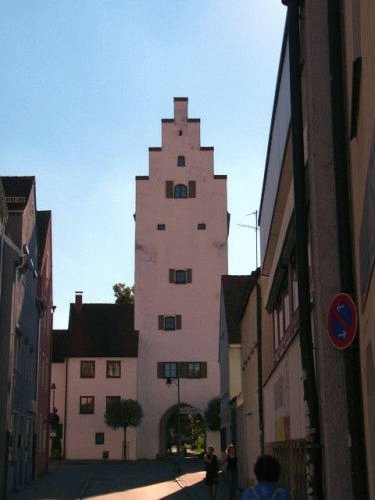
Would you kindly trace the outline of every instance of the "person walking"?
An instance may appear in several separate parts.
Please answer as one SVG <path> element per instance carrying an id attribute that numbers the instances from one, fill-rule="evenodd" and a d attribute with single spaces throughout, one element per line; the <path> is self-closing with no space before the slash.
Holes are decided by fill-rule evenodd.
<path id="1" fill-rule="evenodd" d="M 276 486 L 279 479 L 281 470 L 279 462 L 273 457 L 269 455 L 261 455 L 257 460 L 254 467 L 254 472 L 258 482 L 256 485 L 246 489 L 241 500 L 292 500 L 289 493 L 286 489 Z"/>
<path id="2" fill-rule="evenodd" d="M 219 462 L 217 457 L 214 453 L 214 446 L 208 446 L 208 450 L 204 457 L 206 472 L 205 483 L 208 487 L 210 496 L 211 499 L 215 499 L 217 490 L 218 480 Z"/>
<path id="3" fill-rule="evenodd" d="M 238 459 L 235 447 L 232 443 L 227 448 L 223 458 L 223 468 L 226 472 L 227 476 L 228 492 L 228 496 L 229 500 L 234 500 L 238 484 Z"/>

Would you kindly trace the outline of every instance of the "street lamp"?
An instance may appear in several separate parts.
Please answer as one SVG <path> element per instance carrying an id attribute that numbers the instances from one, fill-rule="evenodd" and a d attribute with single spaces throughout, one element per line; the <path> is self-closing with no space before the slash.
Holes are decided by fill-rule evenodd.
<path id="1" fill-rule="evenodd" d="M 180 422 L 180 381 L 179 372 L 177 368 L 177 376 L 175 377 L 168 377 L 165 383 L 169 386 L 173 383 L 177 385 L 178 405 L 177 412 L 177 435 L 178 433 L 177 442 L 177 453 L 180 454 L 181 431 Z"/>

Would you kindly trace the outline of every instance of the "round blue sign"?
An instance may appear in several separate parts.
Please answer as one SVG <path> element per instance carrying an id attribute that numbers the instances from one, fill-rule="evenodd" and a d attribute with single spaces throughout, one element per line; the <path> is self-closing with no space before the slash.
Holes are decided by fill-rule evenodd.
<path id="1" fill-rule="evenodd" d="M 357 329 L 357 312 L 356 307 L 350 295 L 342 293 L 337 295 L 333 301 L 328 316 L 328 331 L 330 339 L 334 346 L 339 349 L 343 349 L 349 346 L 353 341 L 355 337 Z"/>

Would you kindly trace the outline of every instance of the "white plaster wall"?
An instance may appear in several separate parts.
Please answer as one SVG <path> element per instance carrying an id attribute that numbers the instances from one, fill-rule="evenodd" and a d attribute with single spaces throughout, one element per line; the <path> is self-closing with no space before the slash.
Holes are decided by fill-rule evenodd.
<path id="1" fill-rule="evenodd" d="M 157 378 L 157 362 L 194 361 L 207 363 L 207 379 L 180 379 L 181 402 L 195 406 L 204 411 L 209 400 L 220 395 L 218 352 L 221 274 L 227 274 L 227 224 L 226 179 L 213 179 L 213 150 L 201 150 L 199 140 L 199 123 L 186 120 L 187 102 L 177 102 L 175 120 L 162 123 L 162 151 L 150 151 L 150 176 L 148 180 L 137 180 L 136 193 L 135 308 L 135 328 L 140 331 L 139 358 L 138 398 L 145 410 L 144 422 L 138 433 L 138 458 L 154 458 L 159 451 L 159 425 L 161 417 L 169 408 L 177 403 L 177 390 L 175 386 L 167 387 L 164 380 Z M 187 184 L 190 179 L 196 181 L 196 198 L 179 199 L 165 198 L 165 180 Z M 158 318 L 160 314 L 182 314 L 182 329 L 174 331 L 158 331 Z M 180 269 L 192 268 L 192 284 L 169 284 L 169 268 Z M 186 167 L 177 167 L 177 158 L 181 155 L 185 156 Z M 157 223 L 166 224 L 166 231 L 157 231 Z M 206 230 L 197 230 L 197 223 L 206 223 Z"/>
<path id="2" fill-rule="evenodd" d="M 265 437 L 265 443 L 275 442 L 279 440 L 276 430 L 277 418 L 282 417 L 290 417 L 290 439 L 305 439 L 308 422 L 306 414 L 306 408 L 303 396 L 303 376 L 301 362 L 299 340 L 298 335 L 290 345 L 285 355 L 274 371 L 264 387 L 264 415 Z M 281 407 L 275 408 L 275 399 L 278 392 L 282 401 Z M 278 383 L 281 377 L 283 379 L 282 388 L 282 394 L 279 393 L 280 386 Z"/>
<path id="3" fill-rule="evenodd" d="M 229 398 L 230 400 L 237 396 L 241 393 L 242 389 L 241 363 L 241 345 L 231 344 L 229 348 L 229 361 L 230 371 L 229 375 L 230 379 L 230 387 Z"/>
<path id="4" fill-rule="evenodd" d="M 95 360 L 95 378 L 80 378 L 80 363 L 82 358 L 70 358 L 66 361 L 68 365 L 67 374 L 67 416 L 65 420 L 66 442 L 66 459 L 101 459 L 104 450 L 109 450 L 109 459 L 122 459 L 123 429 L 114 430 L 106 426 L 104 418 L 106 403 L 106 396 L 119 396 L 123 399 L 137 399 L 136 392 L 137 358 L 84 358 L 88 360 Z M 79 412 L 80 403 L 80 396 L 95 396 L 95 414 L 81 414 Z M 136 459 L 136 431 L 132 428 L 127 428 L 127 459 Z M 106 362 L 108 360 L 121 360 L 121 378 L 106 378 Z M 95 445 L 95 433 L 104 432 L 105 438 L 104 445 Z"/>

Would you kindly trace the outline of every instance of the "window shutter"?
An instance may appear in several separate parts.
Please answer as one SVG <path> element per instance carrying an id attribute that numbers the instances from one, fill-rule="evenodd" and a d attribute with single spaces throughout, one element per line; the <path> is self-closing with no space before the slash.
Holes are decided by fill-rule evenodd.
<path id="1" fill-rule="evenodd" d="M 188 192 L 189 198 L 195 198 L 196 196 L 196 181 L 189 181 L 188 184 L 188 188 L 189 194 Z"/>
<path id="2" fill-rule="evenodd" d="M 200 363 L 201 367 L 201 378 L 207 378 L 207 362 L 202 362 Z"/>
<path id="3" fill-rule="evenodd" d="M 163 315 L 159 315 L 158 318 L 158 329 L 160 330 L 164 330 L 164 317 Z"/>
<path id="4" fill-rule="evenodd" d="M 192 281 L 192 269 L 187 269 L 186 273 L 187 279 L 187 283 L 191 283 Z"/>
<path id="5" fill-rule="evenodd" d="M 157 365 L 157 377 L 160 378 L 164 378 L 164 363 L 162 362 L 158 362 Z"/>
<path id="6" fill-rule="evenodd" d="M 186 362 L 180 362 L 179 365 L 179 377 L 182 378 L 188 378 L 188 363 Z"/>
<path id="7" fill-rule="evenodd" d="M 169 283 L 175 283 L 175 269 L 169 269 Z"/>
<path id="8" fill-rule="evenodd" d="M 166 198 L 173 198 L 173 181 L 168 181 L 167 179 L 166 184 Z"/>
<path id="9" fill-rule="evenodd" d="M 180 315 L 176 315 L 176 329 L 181 329 L 182 325 L 182 316 Z"/>

